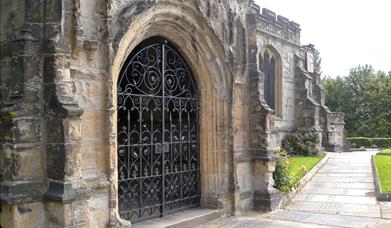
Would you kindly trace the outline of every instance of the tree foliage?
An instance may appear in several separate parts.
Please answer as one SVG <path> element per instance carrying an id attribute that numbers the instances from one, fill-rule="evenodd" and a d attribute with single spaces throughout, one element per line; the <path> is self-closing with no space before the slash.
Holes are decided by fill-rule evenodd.
<path id="1" fill-rule="evenodd" d="M 349 136 L 380 137 L 391 137 L 391 72 L 386 73 L 380 71 L 376 71 L 369 65 L 355 67 L 351 70 L 348 76 L 335 78 L 327 77 L 322 80 L 322 84 L 325 89 L 326 95 L 326 104 L 331 110 L 345 113 L 346 128 Z"/>
<path id="2" fill-rule="evenodd" d="M 314 58 L 314 64 L 315 72 L 319 73 L 320 75 L 321 73 L 321 67 L 322 57 L 321 59 L 319 50 L 315 49 L 313 50 Z"/>

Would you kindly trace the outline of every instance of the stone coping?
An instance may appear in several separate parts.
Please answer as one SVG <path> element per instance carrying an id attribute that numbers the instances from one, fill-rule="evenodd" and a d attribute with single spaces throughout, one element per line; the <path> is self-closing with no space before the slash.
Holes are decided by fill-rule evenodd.
<path id="1" fill-rule="evenodd" d="M 391 201 L 391 192 L 382 192 L 381 188 L 381 184 L 379 179 L 378 177 L 377 170 L 375 162 L 375 159 L 374 159 L 376 155 L 382 155 L 382 153 L 379 153 L 375 155 L 372 155 L 371 160 L 372 168 L 373 170 L 374 180 L 376 191 L 376 197 L 378 201 Z"/>
<path id="2" fill-rule="evenodd" d="M 329 157 L 328 153 L 325 153 L 325 155 L 322 159 L 322 160 L 317 163 L 299 182 L 298 187 L 291 192 L 287 193 L 282 193 L 282 196 L 279 204 L 279 208 L 282 208 L 286 206 L 302 188 L 311 180 L 314 176 L 325 164 L 328 161 Z"/>

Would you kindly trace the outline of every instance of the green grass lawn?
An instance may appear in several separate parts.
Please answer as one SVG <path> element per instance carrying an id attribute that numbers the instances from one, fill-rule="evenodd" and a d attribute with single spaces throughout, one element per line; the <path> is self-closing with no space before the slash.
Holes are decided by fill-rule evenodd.
<path id="1" fill-rule="evenodd" d="M 391 192 L 391 156 L 382 155 L 379 155 L 375 156 L 375 162 L 382 191 L 383 192 Z"/>
<path id="2" fill-rule="evenodd" d="M 303 164 L 306 168 L 308 172 L 325 156 L 323 155 L 321 156 L 310 156 L 306 157 L 302 156 L 297 156 L 289 158 L 289 162 L 292 164 L 291 171 L 291 172 L 293 176 L 297 174 L 299 179 L 301 179 L 305 174 L 301 169 L 301 168 Z"/>
<path id="3" fill-rule="evenodd" d="M 381 152 L 386 153 L 391 153 L 391 149 L 380 149 Z"/>

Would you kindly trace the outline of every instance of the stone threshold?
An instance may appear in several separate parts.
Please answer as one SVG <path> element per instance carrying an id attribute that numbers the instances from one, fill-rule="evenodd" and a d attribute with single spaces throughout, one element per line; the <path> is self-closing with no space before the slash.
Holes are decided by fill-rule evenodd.
<path id="1" fill-rule="evenodd" d="M 374 178 L 375 185 L 376 191 L 376 197 L 378 201 L 391 201 L 391 192 L 382 192 L 379 178 L 377 172 L 378 174 L 375 162 L 375 157 L 376 155 L 372 155 L 371 160 L 372 167 Z M 378 153 L 377 155 L 378 155 L 382 155 Z"/>
<path id="2" fill-rule="evenodd" d="M 212 209 L 198 208 L 191 208 L 193 209 L 188 209 L 181 211 L 176 212 L 172 214 L 169 214 L 163 217 L 148 220 L 138 223 L 132 224 L 132 228 L 185 228 L 192 227 L 206 223 L 221 217 L 219 210 Z"/>

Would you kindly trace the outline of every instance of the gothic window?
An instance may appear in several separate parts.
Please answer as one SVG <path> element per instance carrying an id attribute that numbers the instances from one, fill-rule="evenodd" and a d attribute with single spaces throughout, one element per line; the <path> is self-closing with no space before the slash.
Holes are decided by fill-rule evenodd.
<path id="1" fill-rule="evenodd" d="M 269 107 L 275 111 L 277 115 L 281 116 L 282 109 L 281 104 L 281 76 L 280 63 L 279 56 L 275 52 L 268 48 L 267 48 L 260 52 L 259 57 L 259 66 L 260 70 L 264 73 L 264 97 Z"/>

